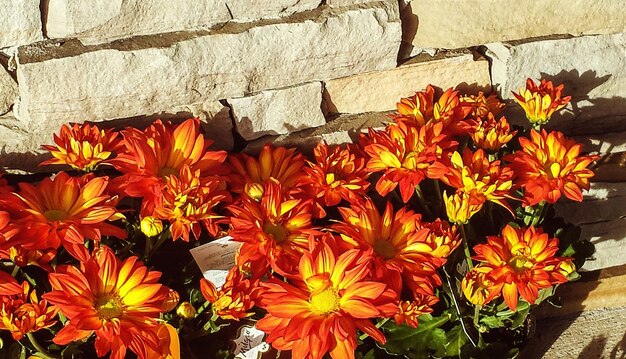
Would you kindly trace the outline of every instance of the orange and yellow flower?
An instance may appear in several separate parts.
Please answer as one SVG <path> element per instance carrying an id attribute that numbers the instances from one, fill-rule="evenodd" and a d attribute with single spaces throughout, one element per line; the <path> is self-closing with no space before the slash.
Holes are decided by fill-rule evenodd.
<path id="1" fill-rule="evenodd" d="M 370 157 L 366 169 L 371 172 L 384 172 L 376 184 L 376 190 L 380 195 L 385 196 L 399 186 L 402 199 L 406 204 L 415 192 L 415 188 L 425 178 L 440 178 L 446 173 L 447 167 L 440 161 L 445 151 L 456 145 L 456 142 L 451 140 L 442 132 L 443 124 L 439 123 L 426 125 L 419 128 L 407 125 L 402 122 L 396 125 L 389 125 L 385 131 L 370 130 L 370 144 L 365 147 L 365 151 Z"/>
<path id="2" fill-rule="evenodd" d="M 574 266 L 569 258 L 555 257 L 559 245 L 558 239 L 550 237 L 540 229 L 532 227 L 517 229 L 507 224 L 502 230 L 500 236 L 493 236 L 487 237 L 487 243 L 474 246 L 476 254 L 473 259 L 479 261 L 479 265 L 469 271 L 462 285 L 463 291 L 472 303 L 482 305 L 487 303 L 502 294 L 505 302 L 511 310 L 516 311 L 519 295 L 528 303 L 534 304 L 537 299 L 539 290 L 550 287 L 555 284 L 567 282 L 567 278 L 561 270 L 561 263 L 565 263 L 565 268 Z"/>
<path id="3" fill-rule="evenodd" d="M 468 106 L 472 108 L 468 115 L 471 118 L 484 118 L 490 114 L 494 116 L 500 113 L 505 106 L 505 104 L 499 100 L 496 94 L 494 93 L 486 97 L 482 91 L 475 95 L 469 95 L 461 96 L 460 100 L 463 106 Z"/>
<path id="4" fill-rule="evenodd" d="M 221 202 L 231 200 L 228 192 L 221 189 L 221 180 L 214 177 L 200 177 L 200 169 L 193 171 L 189 166 L 183 165 L 178 175 L 172 175 L 166 176 L 166 183 L 163 189 L 160 200 L 156 205 L 154 212 L 155 217 L 170 222 L 170 230 L 174 241 L 181 238 L 188 243 L 190 239 L 190 231 L 197 240 L 201 233 L 201 227 L 204 226 L 211 235 L 216 236 L 219 230 L 216 220 L 223 217 L 215 213 L 214 208 Z"/>
<path id="5" fill-rule="evenodd" d="M 53 341 L 60 345 L 66 345 L 74 341 L 85 340 L 95 333 L 96 337 L 95 344 L 96 353 L 100 358 L 111 351 L 110 358 L 123 359 L 128 348 L 140 358 L 148 358 L 148 351 L 159 351 L 161 347 L 157 333 L 159 326 L 157 320 L 164 311 L 162 307 L 170 289 L 158 283 L 161 273 L 149 270 L 134 256 L 121 262 L 108 247 L 102 246 L 95 251 L 91 257 L 82 264 L 80 269 L 73 266 L 58 266 L 56 272 L 49 275 L 52 291 L 44 294 L 44 298 L 57 307 L 68 319 L 62 330 L 58 332 Z"/>
<path id="6" fill-rule="evenodd" d="M 435 272 L 439 264 L 444 264 L 432 257 L 433 250 L 429 242 L 430 230 L 421 224 L 421 215 L 403 207 L 394 214 L 392 204 L 388 202 L 382 217 L 378 210 L 370 199 L 366 199 L 363 204 L 354 205 L 350 208 L 339 208 L 343 221 L 335 224 L 331 227 L 341 234 L 342 239 L 354 247 L 372 251 L 373 255 L 372 277 L 377 280 L 385 282 L 393 289 L 400 293 L 405 284 L 412 289 L 417 290 L 423 288 L 417 283 L 426 279 L 440 282 Z M 421 293 L 426 295 L 434 293 L 427 292 Z"/>
<path id="7" fill-rule="evenodd" d="M 516 135 L 517 131 L 511 131 L 510 126 L 505 117 L 502 117 L 496 121 L 492 113 L 488 113 L 486 119 L 480 118 L 477 120 L 466 120 L 467 126 L 466 128 L 471 138 L 478 147 L 489 152 L 497 152 Z"/>
<path id="8" fill-rule="evenodd" d="M 212 282 L 203 278 L 200 283 L 201 292 L 206 300 L 211 304 L 211 308 L 214 314 L 224 319 L 231 320 L 238 320 L 253 315 L 252 309 L 255 305 L 255 301 L 258 295 L 260 279 L 266 272 L 263 268 L 250 267 L 252 263 L 243 267 L 235 266 L 230 270 L 222 287 L 218 289 Z"/>
<path id="9" fill-rule="evenodd" d="M 593 171 L 587 168 L 599 156 L 586 156 L 580 155 L 583 146 L 567 138 L 560 132 L 554 131 L 549 133 L 544 130 L 540 132 L 531 130 L 529 139 L 520 137 L 521 150 L 504 158 L 511 163 L 511 167 L 515 173 L 516 186 L 525 189 L 523 200 L 525 206 L 532 206 L 544 201 L 554 204 L 563 194 L 570 199 L 579 202 L 583 201 L 582 190 L 588 190 L 590 186 L 590 178 L 594 175 Z"/>
<path id="10" fill-rule="evenodd" d="M 303 250 L 307 248 L 309 235 L 314 232 L 312 226 L 311 202 L 300 199 L 291 198 L 286 194 L 277 180 L 270 178 L 265 182 L 263 196 L 259 202 L 245 196 L 239 204 L 227 207 L 232 214 L 231 221 L 232 228 L 229 234 L 233 237 L 234 241 L 243 242 L 236 259 L 239 266 L 249 261 L 260 261 L 268 263 L 275 270 L 282 274 L 291 273 L 297 264 Z"/>
<path id="11" fill-rule="evenodd" d="M 398 311 L 394 316 L 394 320 L 397 325 L 405 324 L 417 329 L 419 323 L 418 320 L 419 316 L 433 312 L 432 306 L 438 302 L 438 298 L 434 295 L 417 295 L 416 298 L 410 301 L 401 301 L 398 307 Z"/>
<path id="12" fill-rule="evenodd" d="M 75 124 L 71 127 L 65 123 L 61 128 L 59 135 L 54 134 L 54 139 L 55 145 L 44 145 L 43 148 L 49 151 L 54 158 L 42 162 L 41 165 L 62 164 L 70 165 L 72 168 L 84 171 L 93 171 L 97 166 L 110 158 L 121 147 L 121 143 L 118 132 L 108 129 L 100 129 L 95 125 L 86 124 Z"/>
<path id="13" fill-rule="evenodd" d="M 572 97 L 568 96 L 562 97 L 562 92 L 564 88 L 564 84 L 554 87 L 552 82 L 542 79 L 538 87 L 532 79 L 528 78 L 526 82 L 526 89 L 520 88 L 519 93 L 513 92 L 514 97 L 517 102 L 525 111 L 527 119 L 534 125 L 541 125 L 546 123 L 555 112 L 565 107 L 569 102 Z"/>
<path id="14" fill-rule="evenodd" d="M 200 119 L 189 119 L 177 126 L 170 123 L 163 124 L 159 119 L 144 131 L 131 128 L 122 131 L 124 148 L 110 163 L 118 170 L 124 174 L 115 181 L 116 187 L 123 193 L 132 197 L 144 197 L 142 216 L 152 215 L 152 206 L 158 201 L 167 176 L 178 175 L 184 166 L 189 166 L 193 172 L 199 169 L 202 177 L 221 175 L 226 174 L 226 169 L 222 165 L 228 154 L 224 151 L 213 151 L 207 150 L 212 142 L 204 139 L 200 131 Z"/>
<path id="15" fill-rule="evenodd" d="M 262 284 L 263 292 L 260 305 L 268 312 L 266 316 L 257 322 L 257 328 L 269 334 L 266 340 L 279 350 L 291 350 L 294 358 L 320 359 L 328 352 L 333 359 L 352 358 L 357 344 L 356 331 L 359 329 L 381 343 L 385 343 L 385 337 L 370 320 L 374 318 L 384 318 L 393 316 L 398 311 L 398 301 L 397 294 L 383 283 L 369 280 L 369 263 L 367 253 L 357 249 L 353 249 L 337 255 L 325 241 L 311 238 L 310 249 L 304 253 L 299 263 L 299 273 L 292 279 L 293 285 L 274 279 Z"/>
<path id="16" fill-rule="evenodd" d="M 302 187 L 319 203 L 323 206 L 331 207 L 337 205 L 342 199 L 352 203 L 358 202 L 366 193 L 369 186 L 367 179 L 370 176 L 365 167 L 365 159 L 361 157 L 356 156 L 349 148 L 343 149 L 339 146 L 335 146 L 331 148 L 324 142 L 317 145 L 314 151 L 315 162 L 308 162 L 308 166 L 303 167 L 305 174 L 300 177 L 299 182 Z"/>
<path id="17" fill-rule="evenodd" d="M 442 178 L 443 182 L 457 189 L 457 192 L 466 193 L 468 197 L 460 197 L 455 200 L 456 204 L 455 208 L 465 208 L 464 205 L 459 205 L 469 198 L 470 206 L 482 206 L 486 200 L 502 206 L 513 213 L 511 206 L 506 202 L 505 198 L 513 198 L 510 194 L 513 184 L 512 180 L 513 176 L 513 171 L 508 167 L 502 167 L 499 160 L 490 162 L 483 150 L 479 149 L 473 153 L 466 148 L 462 157 L 458 152 L 454 152 L 451 156 L 447 174 Z"/>
<path id="18" fill-rule="evenodd" d="M 431 85 L 428 85 L 424 91 L 418 91 L 412 97 L 402 98 L 396 106 L 397 108 L 397 112 L 391 116 L 396 122 L 400 122 L 404 121 L 415 124 L 418 127 L 423 126 L 432 119 L 435 90 Z"/>
<path id="19" fill-rule="evenodd" d="M 270 144 L 266 144 L 258 155 L 258 159 L 246 154 L 234 154 L 229 157 L 229 163 L 233 170 L 230 176 L 230 189 L 235 193 L 243 193 L 253 199 L 258 200 L 263 196 L 262 189 L 266 181 L 272 178 L 280 182 L 284 191 L 289 191 L 296 186 L 298 179 L 302 173 L 302 169 L 305 163 L 305 159 L 303 155 L 296 152 L 295 148 L 288 149 L 284 147 L 274 147 Z"/>
<path id="20" fill-rule="evenodd" d="M 45 299 L 39 300 L 35 291 L 31 289 L 29 283 L 24 281 L 20 287 L 21 293 L 9 294 L 4 293 L 0 295 L 0 330 L 5 330 L 10 331 L 14 340 L 19 341 L 27 334 L 53 326 L 56 322 L 56 318 L 57 309 L 50 307 Z"/>
<path id="21" fill-rule="evenodd" d="M 443 196 L 447 217 L 450 222 L 458 225 L 462 225 L 468 223 L 472 216 L 482 209 L 484 201 L 471 198 L 470 194 L 463 192 L 456 192 L 449 196 L 447 194 L 444 190 Z"/>
<path id="22" fill-rule="evenodd" d="M 71 255 L 80 260 L 85 260 L 89 255 L 84 243 L 87 238 L 98 242 L 103 235 L 125 238 L 127 232 L 105 221 L 123 218 L 111 202 L 112 198 L 106 193 L 108 182 L 108 177 L 95 177 L 91 174 L 87 174 L 80 177 L 70 177 L 66 172 L 61 172 L 52 178 L 46 178 L 36 186 L 26 183 L 19 183 L 20 190 L 15 195 L 11 204 L 11 210 L 15 210 L 15 222 L 20 228 L 20 232 L 11 240 L 6 242 L 13 246 L 21 246 L 25 249 L 57 249 L 62 245 Z"/>

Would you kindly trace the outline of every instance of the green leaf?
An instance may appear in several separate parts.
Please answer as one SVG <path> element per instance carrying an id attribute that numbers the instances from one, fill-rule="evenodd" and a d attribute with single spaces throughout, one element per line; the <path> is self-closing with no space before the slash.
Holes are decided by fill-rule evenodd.
<path id="1" fill-rule="evenodd" d="M 504 327 L 505 323 L 502 319 L 496 316 L 484 316 L 486 317 L 481 317 L 480 322 L 481 323 L 485 325 L 489 328 L 492 329 Z"/>
<path id="2" fill-rule="evenodd" d="M 519 306 L 515 315 L 513 318 L 512 323 L 512 328 L 517 328 L 521 326 L 524 322 L 528 315 L 531 307 L 528 303 L 524 302 L 520 302 L 520 304 L 524 303 L 528 304 L 526 306 L 522 306 L 522 305 Z"/>
<path id="3" fill-rule="evenodd" d="M 404 354 L 406 357 L 415 359 L 428 358 L 433 354 L 438 353 L 445 353 L 446 344 L 448 339 L 444 330 L 439 327 L 449 321 L 449 315 L 445 314 L 439 317 L 434 317 L 428 313 L 419 317 L 419 323 L 418 328 L 413 328 L 404 324 L 399 326 L 392 322 L 389 322 L 383 326 L 383 330 L 387 339 L 387 343 L 380 347 L 388 353 L 394 355 Z"/>
<path id="4" fill-rule="evenodd" d="M 468 341 L 467 337 L 463 331 L 460 324 L 449 330 L 446 334 L 446 339 L 447 343 L 445 349 L 445 356 L 460 357 L 461 355 L 461 349 Z"/>

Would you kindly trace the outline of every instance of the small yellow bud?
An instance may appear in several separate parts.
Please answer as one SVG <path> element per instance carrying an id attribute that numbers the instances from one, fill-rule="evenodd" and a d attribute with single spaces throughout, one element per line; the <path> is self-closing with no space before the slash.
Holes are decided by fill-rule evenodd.
<path id="1" fill-rule="evenodd" d="M 186 301 L 181 303 L 178 307 L 176 311 L 177 315 L 185 319 L 189 319 L 194 317 L 196 313 L 196 311 L 192 304 Z"/>
<path id="2" fill-rule="evenodd" d="M 140 226 L 142 233 L 148 237 L 152 237 L 156 236 L 161 233 L 163 229 L 163 225 L 162 221 L 156 218 L 151 216 L 146 216 L 141 221 Z"/>
<path id="3" fill-rule="evenodd" d="M 244 190 L 247 195 L 251 198 L 258 202 L 259 201 L 261 200 L 264 194 L 264 190 L 263 186 L 259 183 L 248 183 L 244 186 Z"/>

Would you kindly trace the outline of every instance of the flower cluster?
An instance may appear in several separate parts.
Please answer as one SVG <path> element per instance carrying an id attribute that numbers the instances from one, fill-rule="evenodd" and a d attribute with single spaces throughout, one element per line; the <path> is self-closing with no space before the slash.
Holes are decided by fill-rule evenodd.
<path id="1" fill-rule="evenodd" d="M 571 253 L 561 254 L 556 234 L 540 227 L 547 220 L 546 208 L 562 197 L 581 202 L 594 173 L 588 168 L 598 157 L 582 154 L 582 147 L 561 133 L 538 128 L 569 101 L 560 86 L 544 81 L 538 86 L 529 79 L 525 90 L 515 96 L 536 129 L 525 131 L 499 116 L 505 105 L 493 94 L 463 94 L 453 88 L 441 92 L 431 86 L 397 103 L 397 110 L 383 128 L 364 131 L 353 145 L 318 144 L 309 158 L 294 149 L 266 144 L 257 155 L 214 150 L 203 134 L 200 119 L 190 119 L 178 124 L 158 120 L 144 129 L 105 130 L 94 124 L 64 125 L 52 144 L 43 147 L 53 156 L 41 165 L 59 165 L 68 168 L 36 183 L 18 183 L 14 189 L 0 176 L 0 264 L 9 271 L 0 270 L 0 331 L 9 331 L 14 340 L 28 339 L 39 353 L 89 343 L 84 356 L 123 358 L 129 350 L 141 359 L 180 358 L 181 341 L 186 341 L 185 350 L 194 350 L 198 339 L 219 331 L 222 326 L 252 321 L 276 350 L 290 351 L 295 358 L 353 358 L 360 345 L 380 348 L 397 355 L 385 344 L 398 328 L 418 328 L 424 319 L 440 314 L 451 330 L 463 330 L 464 340 L 475 342 L 463 325 L 463 313 L 474 312 L 475 321 L 506 308 L 515 313 L 520 303 L 538 304 L 545 290 L 568 281 L 577 271 Z M 238 248 L 228 269 L 222 268 L 223 280 L 202 278 L 188 252 L 227 234 Z M 34 334 L 45 329 L 53 335 L 37 335 L 53 342 L 46 350 Z"/>

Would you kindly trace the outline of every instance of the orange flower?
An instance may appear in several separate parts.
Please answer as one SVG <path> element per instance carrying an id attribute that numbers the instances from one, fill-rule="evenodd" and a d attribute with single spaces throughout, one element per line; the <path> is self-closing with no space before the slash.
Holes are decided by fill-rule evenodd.
<path id="1" fill-rule="evenodd" d="M 343 240 L 353 246 L 373 251 L 373 278 L 386 283 L 395 290 L 400 292 L 402 288 L 402 274 L 407 285 L 413 286 L 413 282 L 417 282 L 431 276 L 436 276 L 435 271 L 437 267 L 431 255 L 432 249 L 427 242 L 430 230 L 421 225 L 421 215 L 403 207 L 394 214 L 392 205 L 389 201 L 382 216 L 371 200 L 367 198 L 362 205 L 354 205 L 350 208 L 339 208 L 343 221 L 333 225 L 333 229 L 340 233 Z M 438 277 L 434 278 L 438 282 Z"/>
<path id="2" fill-rule="evenodd" d="M 433 222 L 422 222 L 422 225 L 426 228 L 430 230 L 429 234 L 423 242 L 430 246 L 431 250 L 429 253 L 432 256 L 443 260 L 443 264 L 447 258 L 461 243 L 461 238 L 457 230 L 457 226 L 451 225 L 447 221 L 443 221 L 438 218 Z"/>
<path id="3" fill-rule="evenodd" d="M 49 275 L 52 291 L 44 294 L 44 298 L 57 307 L 68 319 L 63 329 L 59 331 L 53 340 L 57 345 L 64 345 L 89 338 L 95 332 L 95 347 L 97 355 L 101 357 L 111 351 L 110 358 L 123 359 L 128 348 L 140 358 L 147 358 L 149 350 L 161 350 L 157 333 L 159 326 L 156 319 L 165 311 L 162 307 L 170 289 L 158 283 L 161 273 L 149 270 L 134 256 L 121 262 L 108 247 L 102 246 L 96 250 L 92 256 L 78 268 L 71 266 L 58 266 L 56 272 Z"/>
<path id="4" fill-rule="evenodd" d="M 151 205 L 158 200 L 166 177 L 170 175 L 179 175 L 180 170 L 186 165 L 190 167 L 192 171 L 200 170 L 202 176 L 212 176 L 226 173 L 222 165 L 228 154 L 224 151 L 209 151 L 208 147 L 212 142 L 204 139 L 200 132 L 200 120 L 196 118 L 187 120 L 178 126 L 174 126 L 170 123 L 164 124 L 159 120 L 155 122 L 143 132 L 133 128 L 128 128 L 122 132 L 124 139 L 124 150 L 114 159 L 109 162 L 124 175 L 114 182 L 122 192 L 131 197 L 144 197 L 143 216 L 151 215 Z"/>
<path id="5" fill-rule="evenodd" d="M 438 302 L 438 298 L 434 295 L 419 295 L 416 299 L 409 301 L 401 301 L 399 304 L 398 311 L 394 316 L 394 320 L 397 325 L 405 324 L 414 328 L 418 328 L 418 320 L 419 316 L 433 312 L 432 306 Z"/>
<path id="6" fill-rule="evenodd" d="M 7 273 L 3 271 L 0 271 L 0 292 L 3 295 L 18 295 L 22 293 L 23 289 L 12 276 Z"/>
<path id="7" fill-rule="evenodd" d="M 19 183 L 20 191 L 16 193 L 11 204 L 16 212 L 15 223 L 20 227 L 20 231 L 13 240 L 6 242 L 12 246 L 21 246 L 25 249 L 57 249 L 62 245 L 71 255 L 80 260 L 85 260 L 89 256 L 84 244 L 86 239 L 91 239 L 97 242 L 101 239 L 102 235 L 125 238 L 127 232 L 105 221 L 123 218 L 111 202 L 111 198 L 106 192 L 108 181 L 108 177 L 95 177 L 91 174 L 87 174 L 80 177 L 70 177 L 66 172 L 60 172 L 53 178 L 46 178 L 36 186 L 25 183 Z"/>
<path id="8" fill-rule="evenodd" d="M 489 152 L 496 152 L 499 150 L 514 137 L 517 131 L 511 131 L 510 127 L 505 117 L 501 117 L 497 122 L 492 114 L 489 113 L 486 120 L 482 119 L 476 120 L 468 120 L 466 129 L 474 142 L 479 148 Z"/>
<path id="9" fill-rule="evenodd" d="M 458 152 L 454 152 L 450 158 L 449 172 L 442 178 L 443 182 L 453 187 L 457 188 L 457 192 L 466 193 L 468 197 L 460 196 L 456 201 L 458 208 L 466 208 L 460 204 L 459 200 L 470 200 L 470 206 L 481 206 L 486 201 L 490 201 L 502 206 L 513 213 L 511 206 L 505 200 L 505 198 L 512 198 L 509 193 L 512 187 L 513 172 L 509 167 L 500 167 L 500 161 L 489 162 L 484 151 L 480 149 L 473 153 L 466 148 L 462 157 Z"/>
<path id="10" fill-rule="evenodd" d="M 588 190 L 590 186 L 590 178 L 594 175 L 593 171 L 587 168 L 599 156 L 581 156 L 582 145 L 568 139 L 560 132 L 555 131 L 548 133 L 544 130 L 538 132 L 531 130 L 530 139 L 520 138 L 521 150 L 504 158 L 511 163 L 511 167 L 515 173 L 517 186 L 525 189 L 523 200 L 525 206 L 532 206 L 544 200 L 553 204 L 564 194 L 568 198 L 579 202 L 583 200 L 582 190 Z"/>
<path id="11" fill-rule="evenodd" d="M 264 185 L 266 181 L 272 178 L 280 182 L 284 190 L 290 191 L 296 184 L 299 177 L 302 173 L 302 168 L 305 163 L 304 155 L 297 153 L 295 148 L 289 149 L 282 147 L 274 148 L 271 144 L 266 144 L 261 151 L 257 159 L 246 154 L 234 154 L 229 157 L 229 163 L 233 170 L 229 184 L 233 193 L 244 193 L 254 199 L 259 200 L 263 194 L 259 190 Z"/>
<path id="12" fill-rule="evenodd" d="M 349 148 L 343 149 L 338 146 L 334 146 L 331 150 L 326 143 L 319 143 L 314 150 L 315 162 L 308 162 L 309 167 L 304 167 L 305 174 L 300 177 L 299 184 L 317 200 L 324 206 L 336 206 L 342 199 L 352 203 L 358 202 L 366 193 L 369 186 L 368 178 L 369 174 L 365 168 L 365 159 L 354 155 Z"/>
<path id="13" fill-rule="evenodd" d="M 260 261 L 271 264 L 272 268 L 282 274 L 292 272 L 292 268 L 297 264 L 302 252 L 307 246 L 309 234 L 314 233 L 312 225 L 311 202 L 291 198 L 283 192 L 281 184 L 273 178 L 265 181 L 264 194 L 259 202 L 247 197 L 243 198 L 240 204 L 233 205 L 228 208 L 233 215 L 231 219 L 232 228 L 229 234 L 233 237 L 234 241 L 243 242 L 236 260 L 240 266 L 249 261 Z"/>
<path id="14" fill-rule="evenodd" d="M 56 145 L 44 145 L 43 148 L 49 151 L 54 158 L 41 163 L 41 165 L 56 164 L 66 164 L 71 166 L 72 168 L 84 171 L 92 171 L 100 164 L 110 158 L 113 153 L 120 149 L 121 142 L 118 136 L 118 132 L 108 129 L 103 131 L 95 125 L 86 124 L 75 124 L 71 127 L 65 123 L 61 128 L 59 135 L 54 134 L 54 141 Z"/>
<path id="15" fill-rule="evenodd" d="M 399 186 L 402 199 L 406 204 L 415 191 L 415 187 L 425 178 L 441 178 L 448 169 L 440 161 L 443 151 L 455 146 L 456 142 L 449 139 L 442 133 L 443 123 L 431 124 L 418 128 L 406 125 L 402 122 L 396 125 L 389 125 L 385 131 L 370 130 L 370 144 L 365 147 L 365 151 L 370 157 L 367 166 L 368 171 L 375 172 L 384 172 L 376 184 L 376 190 L 380 195 L 385 196 Z"/>
<path id="16" fill-rule="evenodd" d="M 294 285 L 275 279 L 262 284 L 261 307 L 268 311 L 267 315 L 256 323 L 257 328 L 269 334 L 266 340 L 279 350 L 291 350 L 294 358 L 320 359 L 328 352 L 333 359 L 353 357 L 357 343 L 356 330 L 359 329 L 381 343 L 385 342 L 384 336 L 369 319 L 394 316 L 398 309 L 397 294 L 382 283 L 369 280 L 369 263 L 366 253 L 355 248 L 337 256 L 323 238 L 320 242 L 312 238 L 310 244 L 310 249 L 303 254 L 299 264 L 299 272 L 293 279 Z"/>
<path id="17" fill-rule="evenodd" d="M 491 114 L 494 116 L 501 112 L 506 105 L 500 101 L 495 93 L 486 97 L 482 91 L 475 95 L 469 95 L 461 96 L 460 100 L 463 106 L 470 106 L 471 110 L 468 115 L 469 117 L 474 118 L 483 118 L 489 114 Z"/>
<path id="18" fill-rule="evenodd" d="M 218 290 L 213 283 L 203 278 L 200 283 L 201 293 L 208 302 L 212 304 L 211 308 L 214 314 L 224 319 L 237 321 L 240 319 L 248 317 L 254 314 L 252 311 L 259 288 L 260 278 L 265 272 L 263 268 L 255 268 L 251 276 L 247 274 L 251 271 L 249 265 L 244 268 L 235 266 L 228 273 L 225 284 Z"/>
<path id="19" fill-rule="evenodd" d="M 7 249 L 0 249 L 0 259 L 7 259 L 11 261 L 16 265 L 20 267 L 24 267 L 28 265 L 33 265 L 38 266 L 49 272 L 53 270 L 50 263 L 56 255 L 56 249 L 34 250 L 29 250 L 25 249 L 21 246 L 17 246 L 15 247 L 10 247 Z"/>
<path id="20" fill-rule="evenodd" d="M 434 88 L 430 85 L 428 85 L 425 90 L 417 92 L 414 96 L 406 98 L 402 98 L 400 102 L 397 105 L 397 112 L 391 116 L 396 122 L 404 121 L 416 124 L 418 128 L 423 126 L 432 119 L 434 100 Z"/>
<path id="21" fill-rule="evenodd" d="M 474 247 L 476 255 L 473 259 L 482 262 L 468 273 L 462 284 L 467 297 L 478 303 L 486 304 L 502 293 L 507 306 L 514 311 L 517 307 L 519 295 L 530 304 L 534 304 L 537 299 L 539 290 L 550 287 L 554 284 L 567 282 L 567 278 L 558 269 L 563 262 L 571 267 L 571 261 L 567 258 L 555 257 L 558 247 L 558 239 L 551 238 L 540 229 L 532 227 L 517 229 L 507 224 L 501 231 L 501 236 L 488 236 L 486 244 L 479 244 Z"/>
<path id="22" fill-rule="evenodd" d="M 549 121 L 553 113 L 561 109 L 567 105 L 571 98 L 570 96 L 562 97 L 562 92 L 564 88 L 564 84 L 554 87 L 551 81 L 542 80 L 538 87 L 532 79 L 528 78 L 526 82 L 526 89 L 520 88 L 519 93 L 512 92 L 516 101 L 525 111 L 527 119 L 534 125 L 542 125 Z"/>
<path id="23" fill-rule="evenodd" d="M 166 184 L 161 195 L 161 199 L 154 209 L 154 214 L 157 218 L 169 221 L 173 241 L 182 238 L 186 243 L 190 240 L 189 235 L 191 231 L 197 240 L 200 236 L 202 224 L 213 237 L 220 231 L 215 220 L 223 217 L 214 213 L 214 207 L 221 202 L 231 199 L 228 192 L 220 189 L 221 180 L 210 177 L 200 178 L 200 170 L 192 171 L 187 165 L 183 165 L 178 176 L 172 175 L 166 176 Z"/>
<path id="24" fill-rule="evenodd" d="M 4 294 L 0 295 L 0 330 L 9 330 L 14 340 L 19 341 L 27 334 L 53 326 L 56 322 L 55 318 L 57 311 L 55 308 L 49 307 L 47 301 L 43 299 L 39 301 L 35 290 L 31 290 L 28 282 L 23 282 L 20 288 L 22 292 L 14 294 Z"/>
<path id="25" fill-rule="evenodd" d="M 472 216 L 482 209 L 484 201 L 473 199 L 470 194 L 463 192 L 457 192 L 448 197 L 447 192 L 444 190 L 443 199 L 445 204 L 446 212 L 449 221 L 455 224 L 462 225 L 468 223 Z"/>

